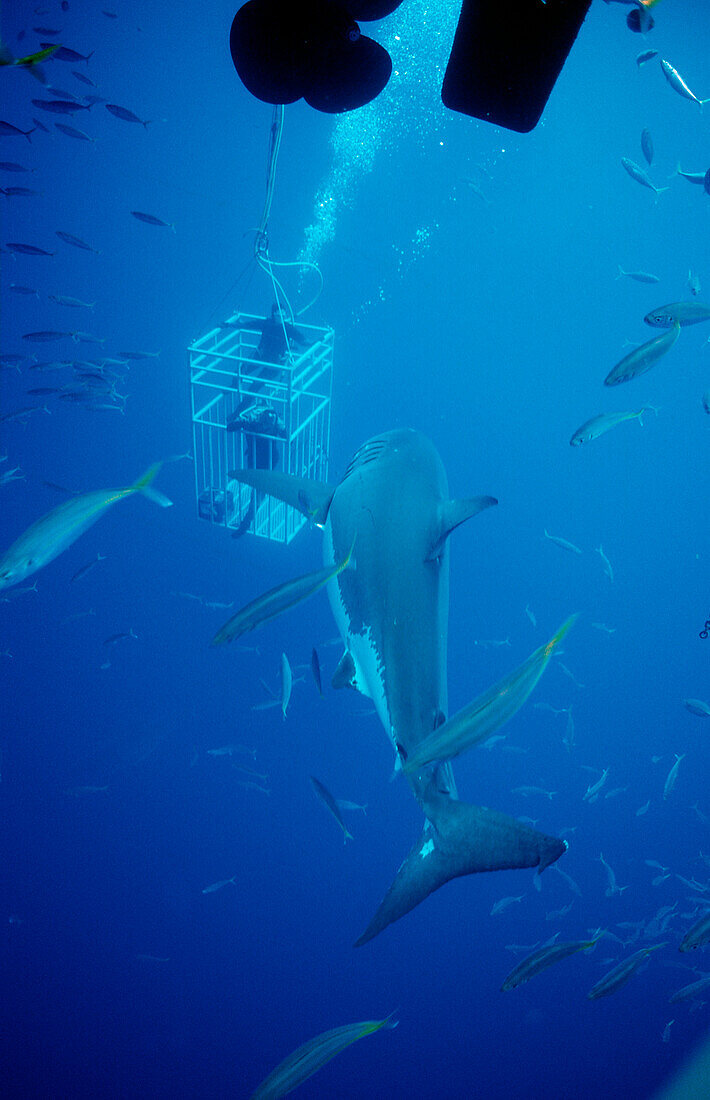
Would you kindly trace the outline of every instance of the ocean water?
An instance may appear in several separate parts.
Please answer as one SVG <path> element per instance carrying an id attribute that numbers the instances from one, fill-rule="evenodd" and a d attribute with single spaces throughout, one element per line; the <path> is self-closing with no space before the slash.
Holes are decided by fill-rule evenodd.
<path id="1" fill-rule="evenodd" d="M 691 298 L 689 269 L 710 295 L 710 197 L 674 172 L 708 169 L 708 114 L 669 87 L 656 59 L 639 69 L 635 55 L 650 47 L 672 62 L 699 98 L 710 96 L 710 24 L 703 0 L 665 0 L 646 39 L 626 30 L 626 6 L 595 0 L 537 130 L 523 137 L 443 110 L 437 93 L 457 6 L 412 0 L 369 32 L 390 47 L 396 68 L 388 89 L 371 106 L 334 120 L 299 103 L 287 107 L 268 232 L 272 260 L 318 262 L 324 291 L 302 320 L 336 330 L 329 479 L 336 483 L 354 450 L 374 433 L 412 426 L 431 438 L 445 463 L 452 496 L 494 495 L 500 503 L 452 535 L 448 678 L 452 714 L 517 666 L 574 611 L 580 617 L 531 697 L 493 745 L 474 748 L 453 764 L 461 799 L 536 820 L 538 829 L 570 842 L 559 864 L 580 892 L 553 870 L 498 872 L 452 881 L 367 946 L 352 949 L 422 827 L 421 814 L 404 780 L 391 781 L 392 749 L 367 699 L 327 687 L 342 652 L 324 592 L 230 648 L 208 646 L 229 613 L 268 588 L 321 565 L 321 533 L 306 528 L 289 547 L 228 533 L 197 518 L 192 461 L 187 345 L 236 310 L 267 314 L 272 287 L 253 261 L 253 240 L 264 202 L 271 108 L 245 93 L 227 50 L 233 4 L 56 4 L 6 4 L 1 37 L 17 57 L 54 38 L 91 59 L 44 64 L 52 88 L 103 97 L 89 110 L 54 116 L 31 101 L 53 98 L 27 71 L 2 68 L 2 118 L 32 137 L 0 135 L 0 157 L 29 171 L 0 170 L 0 185 L 38 193 L 2 196 L 2 354 L 37 356 L 0 372 L 1 415 L 38 410 L 0 423 L 0 468 L 23 475 L 0 486 L 2 550 L 66 493 L 131 484 L 152 462 L 165 461 L 156 483 L 175 503 L 164 511 L 138 495 L 119 503 L 66 552 L 18 588 L 0 590 L 0 982 L 0 1082 L 5 1097 L 243 1097 L 298 1045 L 332 1026 L 396 1014 L 400 1024 L 357 1043 L 300 1088 L 303 1098 L 650 1098 L 708 1034 L 708 1004 L 667 1002 L 674 991 L 710 971 L 710 949 L 680 955 L 677 944 L 708 901 L 710 840 L 709 721 L 688 713 L 684 698 L 710 699 L 710 639 L 699 636 L 710 616 L 708 431 L 701 398 L 710 385 L 708 325 L 683 328 L 675 346 L 648 374 L 612 391 L 602 381 L 631 345 L 657 335 L 642 320 L 657 305 Z M 73 387 L 72 366 L 38 370 L 35 362 L 118 357 L 122 351 L 160 353 L 117 367 L 117 408 L 99 409 L 28 389 Z M 499 988 L 526 946 L 585 937 L 608 930 L 592 952 L 577 954 L 508 993 Z M 585 995 L 610 967 L 640 947 L 666 942 L 618 994 L 593 1002 Z M 593 414 L 658 408 L 577 449 L 570 435 Z M 368 811 L 348 813 L 349 843 L 311 790 L 310 775 Z M 285 722 L 259 680 L 277 691 L 282 651 L 297 678 Z M 258 791 L 232 758 L 207 752 L 236 741 L 256 753 L 238 760 L 267 777 Z M 36 331 L 89 332 L 104 343 L 23 341 Z M 297 309 L 311 297 L 316 283 L 286 270 L 285 285 Z M 659 196 L 625 173 L 622 156 L 645 166 Z M 319 698 L 308 668 L 312 646 L 320 653 L 326 697 Z M 617 275 L 618 267 L 657 275 L 655 286 Z M 102 101 L 126 107 L 148 126 L 111 115 Z M 54 255 L 12 254 L 5 243 L 28 243 Z M 656 146 L 650 168 L 639 146 L 645 128 Z M 595 802 L 583 797 L 606 768 L 609 775 Z M 610 895 L 601 853 L 624 891 Z M 66 307 L 48 296 L 74 296 L 94 307 Z M 578 555 L 545 538 L 545 530 L 577 545 Z M 682 757 L 674 787 L 663 794 L 676 754 Z M 85 131 L 89 141 L 56 130 L 55 121 Z M 135 220 L 130 211 L 150 212 L 164 227 Z M 56 237 L 57 231 L 82 239 L 92 252 Z M 496 901 L 519 898 L 491 916 Z"/>

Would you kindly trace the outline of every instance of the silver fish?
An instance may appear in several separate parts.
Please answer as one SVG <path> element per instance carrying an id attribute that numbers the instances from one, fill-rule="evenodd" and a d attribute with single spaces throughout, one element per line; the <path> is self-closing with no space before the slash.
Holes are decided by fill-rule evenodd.
<path id="1" fill-rule="evenodd" d="M 576 430 L 570 440 L 570 446 L 577 446 L 592 441 L 620 424 L 636 418 L 643 427 L 642 415 L 653 407 L 645 406 L 635 412 L 621 412 L 597 415 L 584 423 Z"/>
<path id="2" fill-rule="evenodd" d="M 616 278 L 627 277 L 644 284 L 654 284 L 660 281 L 659 277 L 654 274 L 641 271 L 627 271 L 618 265 L 618 273 Z"/>
<path id="3" fill-rule="evenodd" d="M 652 952 L 666 945 L 658 944 L 651 947 L 642 948 L 627 959 L 623 961 L 602 977 L 587 994 L 588 999 L 598 999 L 616 992 L 624 986 Z"/>
<path id="4" fill-rule="evenodd" d="M 508 974 L 501 987 L 501 991 L 508 991 L 528 981 L 534 976 L 555 963 L 580 951 L 585 951 L 595 947 L 597 939 L 556 943 L 548 946 L 544 946 L 525 958 Z"/>
<path id="5" fill-rule="evenodd" d="M 677 302 L 661 306 L 649 312 L 644 318 L 645 323 L 653 327 L 671 328 L 675 323 L 682 327 L 710 320 L 710 306 L 697 302 Z"/>
<path id="6" fill-rule="evenodd" d="M 612 386 L 624 383 L 646 372 L 673 347 L 680 332 L 680 323 L 676 321 L 672 328 L 661 336 L 656 337 L 634 349 L 619 361 L 612 369 L 604 380 L 604 385 Z"/>
<path id="7" fill-rule="evenodd" d="M 632 179 L 651 190 L 656 194 L 658 194 L 668 189 L 668 187 L 657 188 L 651 181 L 645 170 L 628 158 L 622 156 L 621 164 Z"/>
<path id="8" fill-rule="evenodd" d="M 704 104 L 710 102 L 710 99 L 699 99 L 691 90 L 677 71 L 667 60 L 661 59 L 660 63 L 663 72 L 669 84 L 678 94 L 687 99 L 695 102 L 702 106 Z"/>

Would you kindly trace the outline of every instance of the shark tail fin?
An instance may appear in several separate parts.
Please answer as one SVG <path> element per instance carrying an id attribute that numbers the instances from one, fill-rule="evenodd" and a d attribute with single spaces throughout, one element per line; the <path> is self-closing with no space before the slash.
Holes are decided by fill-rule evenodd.
<path id="1" fill-rule="evenodd" d="M 377 936 L 386 927 L 412 910 L 429 895 L 453 878 L 485 871 L 533 867 L 538 867 L 538 874 L 557 860 L 568 848 L 565 841 L 543 834 L 506 815 L 490 809 L 467 804 L 440 795 L 424 807 L 429 823 L 399 869 L 386 895 L 366 929 L 354 944 L 360 946 Z"/>
<path id="2" fill-rule="evenodd" d="M 258 492 L 273 496 L 299 511 L 318 526 L 322 527 L 325 523 L 334 488 L 322 482 L 302 478 L 272 470 L 244 469 L 229 471 L 229 478 L 252 487 Z"/>

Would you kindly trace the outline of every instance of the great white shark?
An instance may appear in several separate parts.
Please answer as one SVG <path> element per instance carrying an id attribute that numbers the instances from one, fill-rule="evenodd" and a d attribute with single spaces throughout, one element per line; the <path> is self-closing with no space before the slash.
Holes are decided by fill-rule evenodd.
<path id="1" fill-rule="evenodd" d="M 447 722 L 447 636 L 449 593 L 449 535 L 460 524 L 498 502 L 489 496 L 450 500 L 444 465 L 432 442 L 415 430 L 394 430 L 371 438 L 357 450 L 336 487 L 273 471 L 253 470 L 230 471 L 230 477 L 292 505 L 324 529 L 324 570 L 311 575 L 319 584 L 304 584 L 299 599 L 326 581 L 332 609 L 345 649 L 333 678 L 333 687 L 351 687 L 371 699 L 399 762 L 406 762 L 429 735 Z M 373 918 L 355 944 L 362 945 L 423 901 L 428 895 L 453 878 L 482 871 L 537 867 L 539 874 L 566 850 L 566 842 L 539 832 L 503 813 L 459 801 L 450 761 L 435 761 L 415 770 L 403 769 L 426 819 L 423 832 L 406 857 Z"/>

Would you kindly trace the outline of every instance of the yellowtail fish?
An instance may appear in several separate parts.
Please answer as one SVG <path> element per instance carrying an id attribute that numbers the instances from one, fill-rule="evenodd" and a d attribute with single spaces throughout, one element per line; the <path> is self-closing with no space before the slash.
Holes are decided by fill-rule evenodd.
<path id="1" fill-rule="evenodd" d="M 577 446 L 592 441 L 620 424 L 637 418 L 643 428 L 642 415 L 654 407 L 646 406 L 635 412 L 621 412 L 597 415 L 584 423 L 576 430 L 570 440 L 570 446 Z"/>
<path id="2" fill-rule="evenodd" d="M 690 89 L 684 80 L 677 71 L 667 60 L 661 59 L 661 68 L 670 86 L 681 96 L 702 105 L 706 103 L 710 102 L 710 99 L 699 99 Z"/>
<path id="3" fill-rule="evenodd" d="M 710 912 L 706 912 L 688 931 L 681 942 L 679 949 L 682 952 L 687 952 L 710 943 Z"/>
<path id="4" fill-rule="evenodd" d="M 544 537 L 562 548 L 577 555 L 581 555 L 582 551 L 576 545 L 565 539 L 558 536 L 550 535 L 546 529 L 544 529 Z"/>
<path id="5" fill-rule="evenodd" d="M 511 674 L 495 684 L 470 704 L 440 726 L 425 738 L 403 764 L 403 769 L 407 775 L 435 762 L 449 760 L 486 738 L 505 724 L 520 708 L 534 689 L 555 650 L 578 616 L 572 615 L 548 642 L 538 648 Z"/>
<path id="6" fill-rule="evenodd" d="M 681 301 L 660 306 L 648 313 L 644 319 L 645 323 L 653 327 L 664 328 L 670 328 L 676 324 L 682 327 L 710 320 L 710 306 L 694 301 Z"/>
<path id="7" fill-rule="evenodd" d="M 74 497 L 55 508 L 37 521 L 17 539 L 0 559 L 0 588 L 15 585 L 49 563 L 78 539 L 80 535 L 96 522 L 110 506 L 138 491 L 164 508 L 173 503 L 150 485 L 160 469 L 159 463 L 152 466 L 131 486 L 119 489 L 93 491 Z"/>
<path id="8" fill-rule="evenodd" d="M 671 1004 L 694 999 L 707 992 L 710 991 L 710 976 L 705 976 L 699 980 L 685 986 L 672 995 L 668 1000 Z"/>
<path id="9" fill-rule="evenodd" d="M 710 717 L 710 704 L 702 700 L 696 699 L 684 699 L 683 701 L 687 710 L 699 717 Z"/>
<path id="10" fill-rule="evenodd" d="M 670 350 L 676 341 L 680 332 L 680 322 L 676 321 L 671 329 L 667 332 L 646 342 L 633 350 L 615 365 L 604 380 L 604 385 L 613 386 L 626 382 L 646 372 L 661 358 Z"/>
<path id="11" fill-rule="evenodd" d="M 394 1020 L 393 1014 L 382 1020 L 365 1021 L 339 1027 L 322 1033 L 299 1047 L 272 1071 L 252 1094 L 250 1100 L 275 1100 L 286 1095 L 308 1079 L 326 1064 L 353 1043 L 384 1028 L 392 1029 L 398 1026 L 398 1021 Z"/>
<path id="12" fill-rule="evenodd" d="M 340 563 L 325 567 L 279 585 L 249 603 L 228 620 L 213 637 L 210 645 L 217 646 L 230 642 L 294 606 L 314 593 L 347 567 L 351 559 L 352 547 L 346 558 Z"/>
<path id="13" fill-rule="evenodd" d="M 621 164 L 632 179 L 644 186 L 652 190 L 656 195 L 668 189 L 668 187 L 657 188 L 652 182 L 644 169 L 628 158 L 622 156 Z"/>
<path id="14" fill-rule="evenodd" d="M 330 792 L 316 777 L 310 776 L 310 781 L 317 796 L 329 811 L 342 830 L 344 835 L 344 843 L 353 838 L 344 821 L 341 814 L 339 805 Z"/>
<path id="15" fill-rule="evenodd" d="M 544 946 L 523 959 L 508 975 L 501 986 L 501 991 L 508 991 L 520 985 L 525 983 L 545 969 L 577 952 L 589 950 L 595 946 L 597 939 L 582 941 L 571 941 Z"/>
<path id="16" fill-rule="evenodd" d="M 598 999 L 616 992 L 624 986 L 652 952 L 664 946 L 665 942 L 649 947 L 642 948 L 613 968 L 598 981 L 587 994 L 588 999 Z"/>

